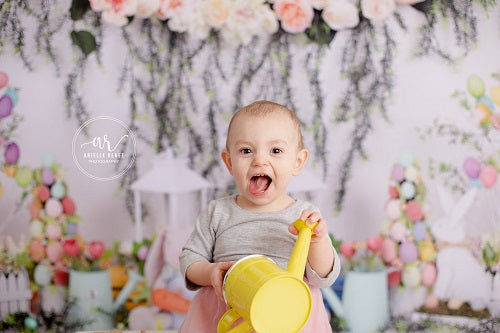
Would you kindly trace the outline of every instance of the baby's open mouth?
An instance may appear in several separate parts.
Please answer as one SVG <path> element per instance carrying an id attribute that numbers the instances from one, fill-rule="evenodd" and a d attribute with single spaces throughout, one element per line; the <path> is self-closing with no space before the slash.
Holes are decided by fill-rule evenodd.
<path id="1" fill-rule="evenodd" d="M 272 179 L 268 176 L 263 174 L 261 175 L 256 175 L 251 178 L 249 190 L 251 194 L 256 195 L 263 194 L 268 188 L 272 181 Z"/>

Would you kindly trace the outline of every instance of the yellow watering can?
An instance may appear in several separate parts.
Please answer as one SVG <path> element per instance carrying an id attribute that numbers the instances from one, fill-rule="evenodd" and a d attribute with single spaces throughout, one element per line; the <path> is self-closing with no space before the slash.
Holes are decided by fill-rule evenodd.
<path id="1" fill-rule="evenodd" d="M 316 224 L 308 225 L 303 220 L 298 220 L 293 223 L 299 232 L 298 237 L 290 258 L 288 266 L 286 271 L 281 268 L 272 260 L 262 255 L 251 255 L 238 260 L 226 273 L 223 284 L 223 292 L 226 303 L 231 307 L 220 319 L 217 329 L 217 333 L 246 333 L 254 331 L 261 333 L 290 333 L 297 332 L 304 326 L 308 319 L 311 311 L 312 299 L 309 288 L 303 279 L 312 231 Z M 240 319 L 240 321 L 232 328 L 233 324 Z"/>

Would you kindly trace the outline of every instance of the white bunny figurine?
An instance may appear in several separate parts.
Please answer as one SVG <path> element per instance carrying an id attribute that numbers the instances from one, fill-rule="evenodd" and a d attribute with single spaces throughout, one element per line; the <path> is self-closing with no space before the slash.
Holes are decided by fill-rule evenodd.
<path id="1" fill-rule="evenodd" d="M 491 286 L 491 277 L 483 268 L 468 248 L 464 245 L 466 224 L 464 216 L 475 199 L 477 192 L 477 188 L 471 189 L 455 202 L 449 192 L 438 184 L 437 193 L 445 215 L 435 220 L 431 225 L 431 231 L 437 242 L 439 249 L 440 245 L 446 245 L 438 251 L 436 262 L 438 275 L 433 290 L 436 297 L 441 300 L 447 301 L 453 298 L 464 302 L 468 302 L 475 311 L 486 307 L 490 298 Z"/>

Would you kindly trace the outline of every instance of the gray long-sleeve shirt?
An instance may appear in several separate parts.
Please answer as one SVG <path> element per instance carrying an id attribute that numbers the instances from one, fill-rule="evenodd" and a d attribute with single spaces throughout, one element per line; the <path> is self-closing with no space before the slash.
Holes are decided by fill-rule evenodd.
<path id="1" fill-rule="evenodd" d="M 248 255 L 257 254 L 265 255 L 275 261 L 281 268 L 286 269 L 293 248 L 297 237 L 289 233 L 288 228 L 289 224 L 299 218 L 302 211 L 306 209 L 313 211 L 319 210 L 309 202 L 299 200 L 285 209 L 275 212 L 254 212 L 245 210 L 236 204 L 235 195 L 211 201 L 206 209 L 199 215 L 193 231 L 182 250 L 180 257 L 180 267 L 185 279 L 187 287 L 193 291 L 201 287 L 192 283 L 186 279 L 186 269 L 193 263 L 199 261 L 209 262 L 236 261 Z M 329 286 L 335 281 L 340 271 L 340 260 L 332 245 L 334 253 L 334 267 L 328 276 L 321 278 L 307 262 L 305 273 L 308 283 L 321 288 Z"/>

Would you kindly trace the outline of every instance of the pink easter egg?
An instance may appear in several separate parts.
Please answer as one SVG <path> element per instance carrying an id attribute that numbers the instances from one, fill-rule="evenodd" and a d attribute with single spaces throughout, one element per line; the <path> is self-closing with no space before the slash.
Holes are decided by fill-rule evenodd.
<path id="1" fill-rule="evenodd" d="M 399 193 L 398 189 L 394 186 L 390 186 L 389 189 L 389 196 L 394 199 L 400 198 L 399 197 Z"/>
<path id="2" fill-rule="evenodd" d="M 50 191 L 47 186 L 42 185 L 37 187 L 37 195 L 40 200 L 40 201 L 44 202 L 48 200 L 50 197 Z"/>
<path id="3" fill-rule="evenodd" d="M 62 236 L 62 231 L 61 227 L 57 224 L 49 223 L 46 228 L 46 233 L 48 238 L 54 239 L 58 239 L 59 238 Z"/>
<path id="4" fill-rule="evenodd" d="M 481 165 L 479 161 L 476 159 L 472 157 L 467 157 L 464 162 L 462 166 L 464 171 L 469 178 L 476 179 L 479 177 L 481 169 Z"/>
<path id="5" fill-rule="evenodd" d="M 399 255 L 403 263 L 407 263 L 412 262 L 417 260 L 418 256 L 418 251 L 416 246 L 414 242 L 406 241 L 401 244 L 399 248 Z"/>
<path id="6" fill-rule="evenodd" d="M 39 201 L 35 199 L 35 200 L 32 201 L 29 206 L 29 211 L 32 218 L 39 219 L 40 217 L 40 212 L 42 207 Z"/>
<path id="7" fill-rule="evenodd" d="M 404 180 L 405 171 L 404 167 L 400 164 L 395 164 L 392 169 L 391 174 L 391 178 L 398 182 L 400 182 Z"/>
<path id="8" fill-rule="evenodd" d="M 395 220 L 399 218 L 401 214 L 401 205 L 399 200 L 393 199 L 388 201 L 386 205 L 385 210 L 387 217 L 391 220 Z"/>
<path id="9" fill-rule="evenodd" d="M 500 112 L 498 113 L 496 113 L 493 115 L 491 120 L 494 128 L 498 130 L 500 130 Z"/>
<path id="10" fill-rule="evenodd" d="M 11 142 L 7 144 L 7 145 L 4 152 L 4 158 L 6 163 L 14 165 L 18 162 L 20 155 L 20 151 L 18 146 L 15 142 Z"/>
<path id="11" fill-rule="evenodd" d="M 35 240 L 32 240 L 29 246 L 29 255 L 32 260 L 37 263 L 41 261 L 45 258 L 45 248 L 41 241 L 37 239 L 33 239 Z"/>
<path id="12" fill-rule="evenodd" d="M 70 215 L 74 215 L 75 211 L 75 205 L 73 201 L 70 197 L 66 197 L 61 200 L 61 201 L 63 208 L 63 212 L 66 214 Z"/>
<path id="13" fill-rule="evenodd" d="M 414 222 L 419 221 L 423 218 L 423 214 L 420 205 L 417 201 L 413 200 L 412 200 L 407 203 L 406 210 L 406 214 L 410 220 Z"/>
<path id="14" fill-rule="evenodd" d="M 390 233 L 392 238 L 397 241 L 402 241 L 405 237 L 406 232 L 406 228 L 402 223 L 398 222 L 397 222 L 392 225 Z"/>
<path id="15" fill-rule="evenodd" d="M 8 75 L 5 72 L 1 72 L 0 70 L 0 89 L 4 88 L 8 83 L 9 79 Z"/>
<path id="16" fill-rule="evenodd" d="M 41 177 L 42 181 L 45 185 L 49 186 L 53 184 L 55 179 L 54 180 L 54 175 L 52 170 L 48 168 L 44 168 L 42 171 Z"/>
<path id="17" fill-rule="evenodd" d="M 60 242 L 51 242 L 51 243 L 47 245 L 46 253 L 47 251 L 47 256 L 52 263 L 56 263 L 62 260 L 64 252 L 63 253 L 63 248 Z"/>
<path id="18" fill-rule="evenodd" d="M 48 215 L 55 218 L 59 217 L 62 213 L 63 209 L 62 205 L 60 201 L 54 198 L 49 198 L 45 204 L 45 210 Z"/>
<path id="19" fill-rule="evenodd" d="M 425 307 L 429 308 L 430 309 L 436 308 L 438 306 L 439 302 L 438 298 L 433 294 L 431 294 L 427 296 L 425 303 Z"/>
<path id="20" fill-rule="evenodd" d="M 394 271 L 388 274 L 388 283 L 390 287 L 394 287 L 399 285 L 401 282 L 401 271 L 397 270 L 398 271 Z"/>
<path id="21" fill-rule="evenodd" d="M 423 286 L 429 287 L 433 285 L 436 279 L 437 273 L 436 267 L 434 264 L 430 263 L 425 263 L 422 265 L 421 274 L 421 281 Z"/>
<path id="22" fill-rule="evenodd" d="M 391 263 L 396 257 L 397 256 L 396 245 L 394 241 L 388 238 L 385 238 L 382 244 L 381 249 L 381 255 L 383 260 L 387 263 Z"/>
<path id="23" fill-rule="evenodd" d="M 496 169 L 491 165 L 485 165 L 481 170 L 480 175 L 479 177 L 481 182 L 486 188 L 490 188 L 494 186 L 497 180 L 498 173 Z"/>

